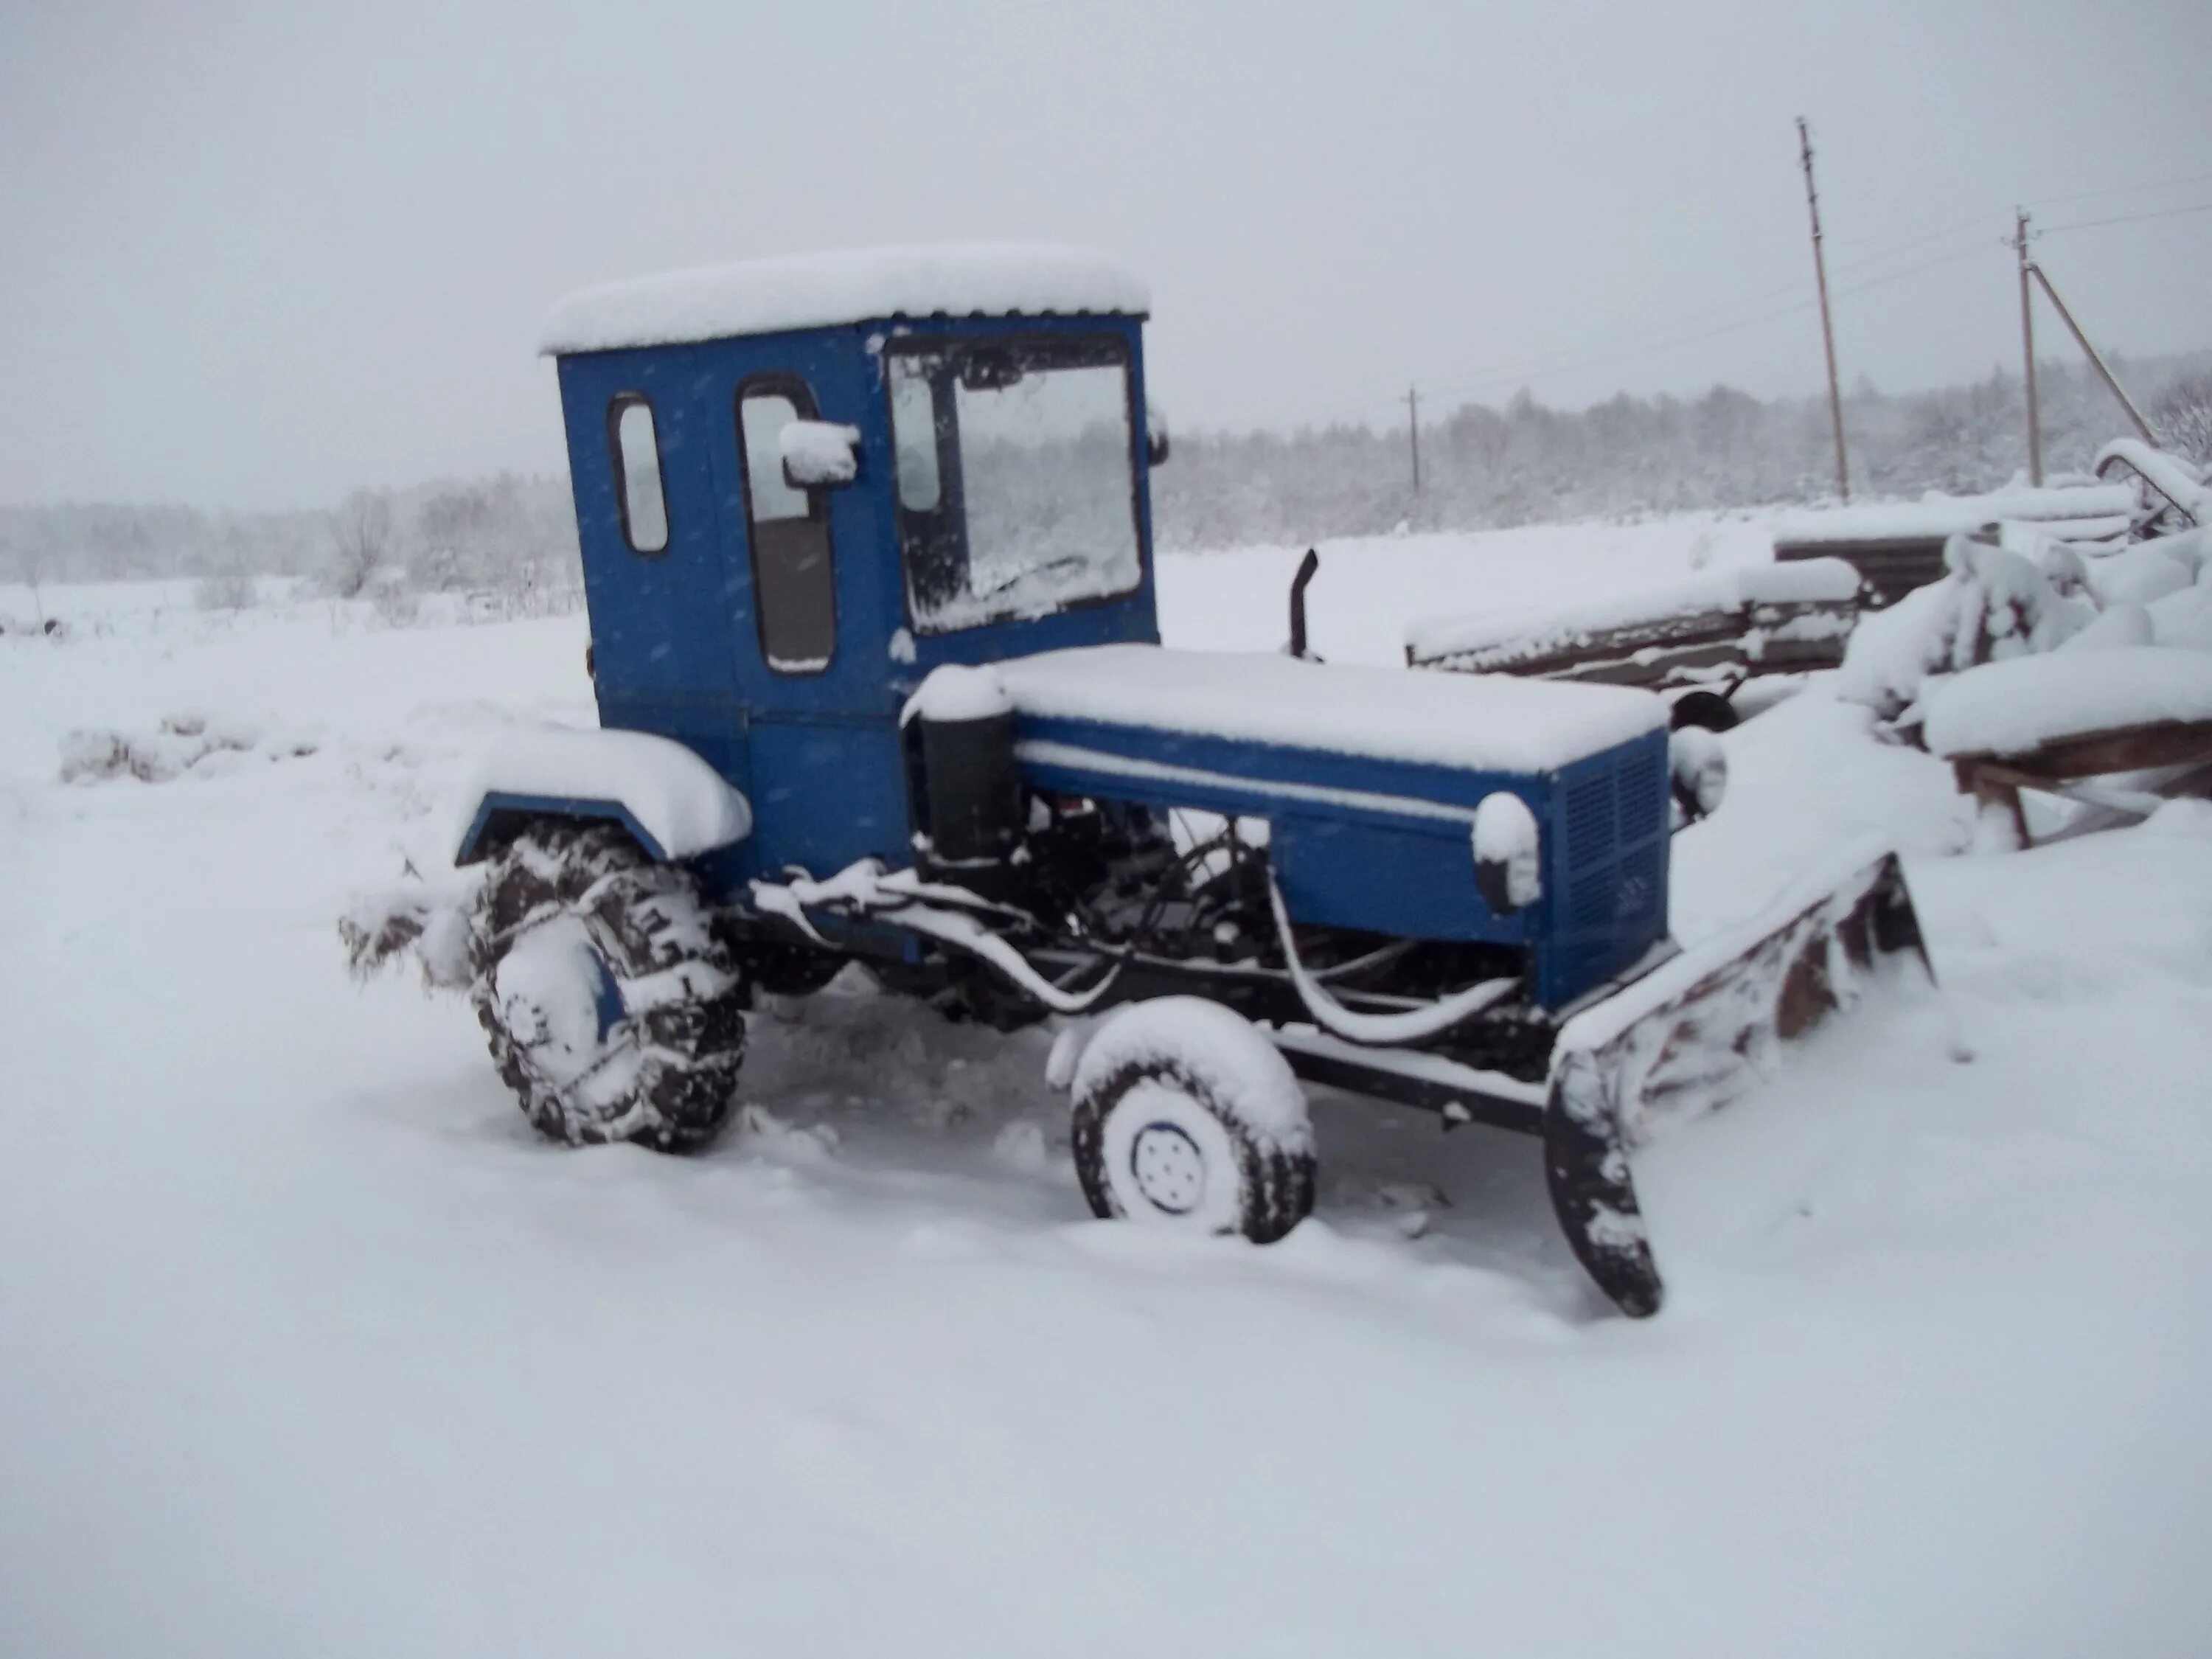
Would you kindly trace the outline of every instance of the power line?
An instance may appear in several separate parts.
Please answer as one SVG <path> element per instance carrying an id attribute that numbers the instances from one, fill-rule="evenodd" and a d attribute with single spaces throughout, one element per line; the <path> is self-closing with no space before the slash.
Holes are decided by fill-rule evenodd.
<path id="1" fill-rule="evenodd" d="M 1537 374 L 1603 367 L 1726 336 L 1814 309 L 1811 297 L 1747 315 L 1736 315 L 1746 306 L 1758 306 L 1800 289 L 1793 283 L 1730 304 L 1690 313 L 1657 337 L 1633 336 L 1617 348 L 1568 347 L 1518 360 L 1506 360 L 1476 369 L 1467 378 L 1434 387 L 1429 396 L 1438 399 L 1492 388 Z M 1844 262 L 1836 268 L 1838 273 L 1866 270 L 1905 253 L 1984 228 L 1984 216 L 1977 217 Z M 1987 248 L 1978 243 L 1838 288 L 1836 298 L 1862 294 L 1985 252 Z M 2211 212 L 2212 202 L 2044 228 L 2039 235 Z M 2048 199 L 2061 202 L 2180 185 L 2212 176 L 2209 173 L 2167 182 Z M 1709 317 L 1726 319 L 1687 333 L 1672 331 Z"/>
<path id="2" fill-rule="evenodd" d="M 1861 293 L 1987 252 L 1986 247 L 1977 246 L 1957 250 L 1893 272 L 1863 281 L 1838 290 L 1839 296 Z"/>
<path id="3" fill-rule="evenodd" d="M 2204 172 L 2163 181 L 2105 188 L 2038 199 L 2032 206 L 2046 207 L 2089 200 L 2106 199 L 2118 196 L 2148 193 L 2161 190 L 2184 187 L 2212 179 L 2212 172 Z"/>
<path id="4" fill-rule="evenodd" d="M 1859 270 L 1881 264 L 1893 258 L 1958 235 L 1986 229 L 1990 222 L 1990 215 L 1978 215 L 1973 219 L 1955 224 L 1947 229 L 1929 234 L 1875 252 L 1858 256 L 1841 263 L 1835 268 L 1838 272 Z"/>
<path id="5" fill-rule="evenodd" d="M 1601 362 L 1611 362 L 1733 331 L 1811 308 L 1813 300 L 1800 300 L 1783 307 L 1745 317 L 1745 308 L 1765 307 L 1777 299 L 1802 292 L 1802 278 L 1727 304 L 1686 313 L 1658 331 L 1658 337 L 1631 334 L 1617 346 L 1568 346 L 1523 358 L 1503 360 L 1471 370 L 1467 377 L 1432 389 L 1431 397 L 1443 397 L 1496 385 L 1522 375 L 1567 366 L 1583 367 L 1595 351 L 1602 354 Z M 1840 273 L 1864 270 L 1901 255 L 1984 226 L 1979 217 L 1840 263 L 1835 269 Z M 1978 250 L 1967 249 L 1838 291 L 1850 293 L 1911 274 Z M 1678 330 L 1696 327 L 1711 318 L 1717 326 L 1680 339 L 1673 337 Z"/>
<path id="6" fill-rule="evenodd" d="M 2040 234 L 2045 235 L 2077 230 L 2166 218 L 2212 211 L 2212 202 L 2097 220 L 2046 227 Z"/>

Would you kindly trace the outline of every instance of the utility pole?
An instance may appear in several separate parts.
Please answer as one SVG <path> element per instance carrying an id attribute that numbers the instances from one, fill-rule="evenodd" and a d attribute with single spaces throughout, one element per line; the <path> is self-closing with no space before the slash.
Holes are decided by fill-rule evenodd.
<path id="1" fill-rule="evenodd" d="M 1410 386 L 1406 398 L 1409 411 L 1409 434 L 1413 492 L 1418 501 L 1421 487 L 1418 412 L 1418 389 Z"/>
<path id="2" fill-rule="evenodd" d="M 1804 117 L 1796 119 L 1801 143 L 1801 161 L 1805 178 L 1825 354 L 1838 494 L 1844 503 L 1850 501 L 1850 486 L 1836 355 L 1825 268 L 1823 234 L 1819 216 L 1808 125 Z"/>
<path id="3" fill-rule="evenodd" d="M 2017 254 L 2022 335 L 2030 484 L 2039 487 L 2044 483 L 2036 362 L 2033 328 L 2031 276 L 2033 267 L 2028 257 L 2030 215 L 2022 208 L 2016 208 L 2016 234 L 2009 244 Z"/>

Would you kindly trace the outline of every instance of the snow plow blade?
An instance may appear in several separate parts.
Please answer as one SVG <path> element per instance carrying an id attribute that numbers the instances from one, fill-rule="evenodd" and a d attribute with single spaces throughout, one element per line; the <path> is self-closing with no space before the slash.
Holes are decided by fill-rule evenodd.
<path id="1" fill-rule="evenodd" d="M 1934 982 L 1919 924 L 1895 853 L 1863 849 L 1794 887 L 1759 917 L 1695 946 L 1567 1022 L 1554 1048 L 1543 1127 L 1547 1179 L 1554 1211 L 1579 1261 L 1604 1293 L 1627 1316 L 1645 1318 L 1659 1310 L 1664 1292 L 1633 1184 L 1627 1153 L 1661 1123 L 1703 1110 L 1741 1093 L 1771 1069 L 1782 1045 L 1856 1000 L 1862 978 L 1893 957 L 1910 956 Z"/>

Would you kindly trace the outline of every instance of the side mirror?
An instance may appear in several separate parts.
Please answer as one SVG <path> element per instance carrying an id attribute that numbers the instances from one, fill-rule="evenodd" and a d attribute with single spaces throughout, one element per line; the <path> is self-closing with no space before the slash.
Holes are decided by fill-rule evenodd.
<path id="1" fill-rule="evenodd" d="M 858 478 L 860 429 L 854 426 L 816 420 L 799 420 L 785 424 L 779 434 L 778 443 L 785 482 L 794 489 L 843 486 Z"/>
<path id="2" fill-rule="evenodd" d="M 1167 419 L 1158 407 L 1148 401 L 1145 410 L 1147 467 L 1158 467 L 1170 459 L 1171 447 Z"/>

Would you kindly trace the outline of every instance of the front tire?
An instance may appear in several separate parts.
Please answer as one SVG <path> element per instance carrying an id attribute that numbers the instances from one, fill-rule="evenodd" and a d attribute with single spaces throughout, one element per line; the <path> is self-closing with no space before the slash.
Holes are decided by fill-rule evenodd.
<path id="1" fill-rule="evenodd" d="M 1237 1233 L 1261 1244 L 1282 1238 L 1312 1211 L 1316 1167 L 1304 1097 L 1286 1061 L 1267 1039 L 1234 1012 L 1200 999 L 1172 996 L 1130 1006 L 1107 1021 L 1085 1048 L 1073 1082 L 1073 1151 L 1082 1189 L 1096 1216 L 1203 1234 Z"/>
<path id="2" fill-rule="evenodd" d="M 556 823 L 526 830 L 496 859 L 471 915 L 471 1000 L 496 1066 L 533 1126 L 550 1139 L 573 1146 L 628 1142 L 672 1152 L 708 1142 L 728 1120 L 744 1044 L 745 985 L 728 947 L 716 938 L 696 877 L 681 866 L 655 863 L 618 827 Z"/>

